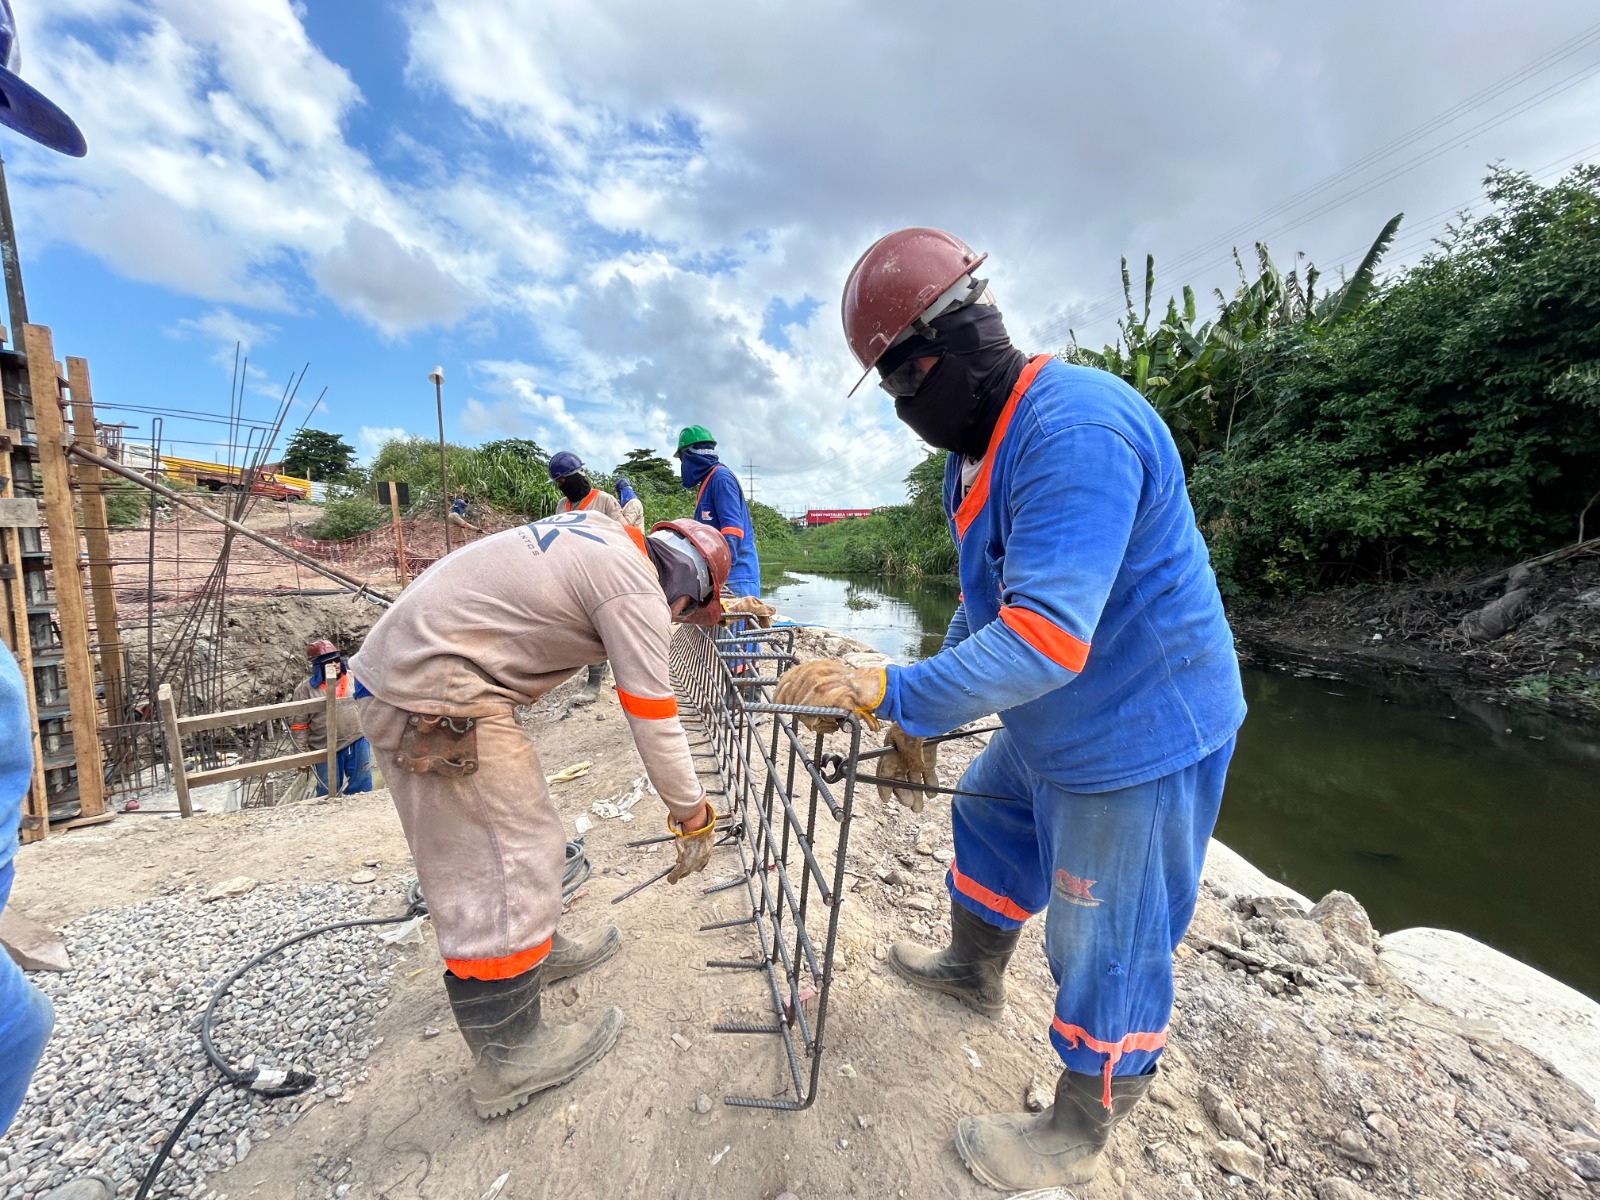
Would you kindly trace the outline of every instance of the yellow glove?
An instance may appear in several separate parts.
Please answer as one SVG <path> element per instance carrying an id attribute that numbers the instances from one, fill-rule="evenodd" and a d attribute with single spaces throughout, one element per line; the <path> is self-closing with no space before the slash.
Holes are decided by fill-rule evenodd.
<path id="1" fill-rule="evenodd" d="M 902 780 L 909 786 L 897 787 L 881 783 L 877 786 L 880 798 L 886 800 L 891 796 L 901 804 L 917 814 L 923 810 L 926 797 L 937 793 L 922 790 L 926 784 L 938 785 L 937 759 L 938 743 L 928 743 L 924 739 L 912 736 L 896 725 L 890 723 L 885 732 L 884 745 L 892 748 L 880 758 L 877 774 Z"/>
<path id="2" fill-rule="evenodd" d="M 774 694 L 775 703 L 782 704 L 846 709 L 863 717 L 871 728 L 878 729 L 878 722 L 874 711 L 884 698 L 886 687 L 886 672 L 881 668 L 856 668 L 838 660 L 818 659 L 802 663 L 786 672 L 779 681 Z M 802 716 L 799 721 L 815 731 L 832 732 L 840 727 L 839 719 L 830 717 Z"/>
<path id="3" fill-rule="evenodd" d="M 704 869 L 710 859 L 715 838 L 716 813 L 708 800 L 702 799 L 705 815 L 704 825 L 687 832 L 669 815 L 667 819 L 668 831 L 674 835 L 677 856 L 676 863 L 667 876 L 667 881 L 673 885 L 689 875 Z"/>
<path id="4" fill-rule="evenodd" d="M 761 629 L 770 629 L 776 609 L 758 598 L 746 596 L 723 600 L 723 613 L 728 616 L 747 615 L 753 618 Z"/>

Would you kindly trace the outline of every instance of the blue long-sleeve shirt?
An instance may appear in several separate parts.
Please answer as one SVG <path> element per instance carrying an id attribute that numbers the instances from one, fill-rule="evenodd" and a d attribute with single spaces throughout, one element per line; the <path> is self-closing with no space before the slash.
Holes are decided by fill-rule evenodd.
<path id="1" fill-rule="evenodd" d="M 948 461 L 943 496 L 958 549 L 962 601 L 940 654 L 911 667 L 887 667 L 884 698 L 876 710 L 917 736 L 929 736 L 997 711 L 1025 760 L 1040 775 L 1080 791 L 1112 790 L 1160 777 L 1198 761 L 1226 743 L 1243 721 L 1245 709 L 1238 665 L 1207 551 L 1194 520 L 1176 447 L 1156 412 L 1137 393 L 1110 374 L 1041 357 L 1029 363 L 998 422 L 979 474 L 961 499 L 959 456 Z"/>
<path id="2" fill-rule="evenodd" d="M 727 582 L 729 588 L 736 596 L 757 596 L 760 590 L 760 571 L 753 527 L 748 507 L 735 475 L 712 454 L 685 449 L 682 453 L 682 482 L 686 488 L 697 488 L 694 516 L 697 520 L 714 527 L 722 534 L 729 548 L 731 567 Z"/>
<path id="3" fill-rule="evenodd" d="M 0 870 L 8 866 L 16 853 L 24 802 L 32 781 L 33 761 L 33 729 L 28 707 L 24 680 L 16 660 L 7 648 L 0 646 Z"/>

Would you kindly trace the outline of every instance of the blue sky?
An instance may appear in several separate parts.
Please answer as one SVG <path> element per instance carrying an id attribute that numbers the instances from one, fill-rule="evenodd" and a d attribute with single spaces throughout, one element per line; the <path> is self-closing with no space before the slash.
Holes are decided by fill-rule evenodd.
<path id="1" fill-rule="evenodd" d="M 88 357 L 104 417 L 149 421 L 114 404 L 225 412 L 235 341 L 248 344 L 251 413 L 268 416 L 290 374 L 309 361 L 303 400 L 327 393 L 312 422 L 368 452 L 390 432 L 433 433 L 432 365 L 444 365 L 447 435 L 463 442 L 520 434 L 609 467 L 633 445 L 669 447 L 680 424 L 709 424 L 732 462 L 756 461 L 757 495 L 788 507 L 892 502 L 920 448 L 875 389 L 843 398 L 856 373 L 838 330 L 838 293 L 852 260 L 879 234 L 908 223 L 944 225 L 990 254 L 991 283 L 1018 343 L 1031 350 L 1115 336 L 1118 256 L 1156 253 L 1162 288 L 1228 286 L 1227 247 L 1266 235 L 1280 264 L 1303 249 L 1327 272 L 1356 259 L 1390 214 L 1407 211 L 1395 262 L 1420 255 L 1451 212 L 1473 199 L 1488 161 L 1549 173 L 1600 148 L 1600 29 L 1586 0 L 1517 7 L 1467 0 L 1441 26 L 1437 6 L 1360 1 L 1329 7 L 1154 3 L 1136 11 L 1026 2 L 983 11 L 949 0 L 920 4 L 915 23 L 864 0 L 801 5 L 595 0 L 17 0 L 25 75 L 74 114 L 91 143 L 87 160 L 63 160 L 1 130 L 33 320 L 54 327 L 58 353 Z M 166 436 L 202 457 L 218 426 L 173 419 Z"/>

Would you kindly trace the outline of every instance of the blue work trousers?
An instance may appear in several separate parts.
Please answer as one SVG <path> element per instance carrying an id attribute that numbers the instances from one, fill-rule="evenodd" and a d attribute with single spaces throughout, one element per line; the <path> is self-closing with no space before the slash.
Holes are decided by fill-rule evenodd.
<path id="1" fill-rule="evenodd" d="M 4 950 L 0 950 L 0 1135 L 4 1134 L 20 1108 L 32 1076 L 43 1053 L 54 1024 L 54 1009 L 45 994 L 28 981 L 21 970 Z M 0 911 L 4 908 L 14 880 L 14 865 L 8 861 L 0 870 Z"/>
<path id="2" fill-rule="evenodd" d="M 960 788 L 1009 799 L 984 799 L 963 795 L 953 798 L 954 858 L 946 878 L 952 900 L 997 927 L 1012 929 L 1044 910 L 1047 955 L 1058 992 L 1049 1036 L 1064 1065 L 1072 1072 L 1103 1075 L 1108 1107 L 1111 1076 L 1150 1073 L 1164 1047 L 1173 997 L 1172 956 L 1192 917 L 1208 843 L 1218 813 L 1233 741 L 1191 766 L 1146 783 L 1106 792 L 1074 792 L 1038 776 L 1025 765 L 1009 732 L 999 731 L 962 777 Z"/>
<path id="3" fill-rule="evenodd" d="M 351 794 L 372 791 L 371 756 L 370 746 L 366 738 L 361 737 L 337 753 L 338 778 L 342 794 Z M 314 769 L 318 782 L 317 796 L 328 795 L 326 762 L 315 764 Z"/>

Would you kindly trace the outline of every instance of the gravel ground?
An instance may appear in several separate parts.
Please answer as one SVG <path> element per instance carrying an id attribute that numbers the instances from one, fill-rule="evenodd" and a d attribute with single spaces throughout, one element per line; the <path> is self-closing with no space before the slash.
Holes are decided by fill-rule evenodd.
<path id="1" fill-rule="evenodd" d="M 56 1028 L 22 1111 L 0 1146 L 0 1198 L 22 1200 L 91 1171 L 114 1181 L 119 1196 L 132 1195 L 158 1148 L 194 1097 L 218 1078 L 201 1051 L 198 1024 L 212 991 L 228 973 L 278 940 L 318 924 L 402 911 L 403 896 L 338 885 L 259 885 L 245 895 L 205 903 L 203 889 L 180 878 L 169 894 L 131 908 L 90 913 L 62 930 L 74 961 L 71 973 L 32 975 L 56 1005 Z M 158 1179 L 157 1195 L 192 1197 L 212 1195 L 205 1176 L 244 1160 L 252 1147 L 320 1101 L 347 1102 L 352 1086 L 364 1082 L 377 1011 L 384 1007 L 394 952 L 376 937 L 383 925 L 325 933 L 271 958 L 243 977 L 219 1008 L 213 1035 L 220 1052 L 236 1065 L 297 1067 L 317 1074 L 318 1086 L 302 1096 L 272 1101 L 230 1088 L 217 1091 L 198 1112 Z"/>

